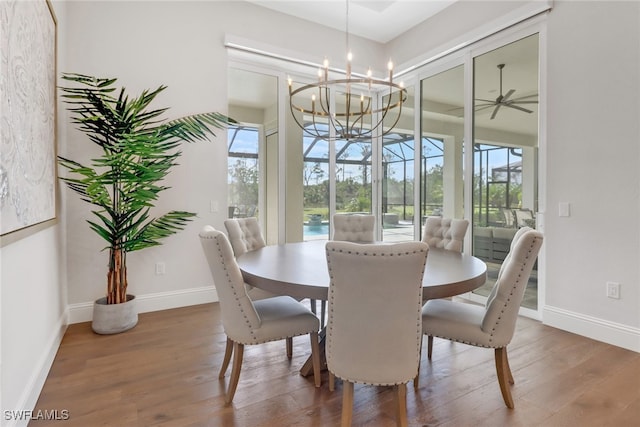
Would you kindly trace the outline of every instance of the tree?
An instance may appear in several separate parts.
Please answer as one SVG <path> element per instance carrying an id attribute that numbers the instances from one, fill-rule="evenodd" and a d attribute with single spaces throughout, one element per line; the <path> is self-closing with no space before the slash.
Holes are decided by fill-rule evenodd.
<path id="1" fill-rule="evenodd" d="M 115 89 L 116 78 L 100 78 L 79 74 L 63 74 L 63 79 L 76 83 L 75 87 L 62 87 L 64 102 L 68 104 L 72 120 L 88 137 L 89 141 L 99 146 L 103 153 L 86 164 L 60 156 L 57 161 L 73 176 L 60 178 L 71 190 L 80 195 L 82 200 L 94 206 L 94 220 L 87 220 L 91 229 L 107 242 L 109 257 L 107 281 L 107 305 L 127 302 L 127 253 L 158 245 L 162 239 L 182 230 L 196 213 L 182 211 L 171 211 L 156 218 L 150 217 L 150 211 L 162 191 L 170 188 L 161 184 L 182 153 L 177 149 L 182 142 L 205 140 L 214 133 L 210 128 L 224 128 L 231 120 L 219 113 L 204 113 L 167 121 L 160 119 L 168 108 L 149 110 L 150 103 L 167 87 L 163 85 L 152 91 L 145 90 L 138 96 L 131 99 L 124 88 Z"/>

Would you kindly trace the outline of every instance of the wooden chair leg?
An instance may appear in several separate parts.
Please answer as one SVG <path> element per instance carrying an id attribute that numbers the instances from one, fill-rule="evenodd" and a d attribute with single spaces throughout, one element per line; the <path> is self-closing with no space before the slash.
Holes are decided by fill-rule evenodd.
<path id="1" fill-rule="evenodd" d="M 504 360 L 506 371 L 508 375 L 508 380 L 511 385 L 515 383 L 510 367 L 508 360 L 507 352 L 507 348 L 505 346 L 504 348 Z"/>
<path id="2" fill-rule="evenodd" d="M 408 424 L 407 417 L 406 394 L 406 383 L 396 385 L 396 415 L 397 425 L 400 427 L 406 427 Z"/>
<path id="3" fill-rule="evenodd" d="M 506 406 L 513 410 L 514 405 L 510 390 L 509 380 L 510 376 L 512 378 L 507 358 L 506 347 L 495 349 L 495 361 L 497 374 L 501 392 Z"/>
<path id="4" fill-rule="evenodd" d="M 417 373 L 413 381 L 414 389 L 414 390 L 418 390 L 419 385 L 419 381 L 421 362 L 421 356 L 423 344 L 423 336 L 425 335 L 421 335 L 420 340 L 419 350 L 418 357 L 418 366 Z"/>
<path id="5" fill-rule="evenodd" d="M 223 360 L 219 374 L 219 379 L 224 378 L 227 369 L 230 362 L 233 351 L 234 342 L 227 337 L 225 352 Z"/>
<path id="6" fill-rule="evenodd" d="M 342 412 L 341 427 L 350 427 L 352 422 L 353 395 L 354 393 L 354 383 L 344 380 L 343 383 L 343 403 Z"/>
<path id="7" fill-rule="evenodd" d="M 311 346 L 312 356 L 312 360 L 315 386 L 320 388 L 321 384 L 320 353 L 318 332 L 312 332 L 310 335 Z"/>
<path id="8" fill-rule="evenodd" d="M 286 337 L 286 354 L 288 359 L 292 359 L 293 340 L 292 337 L 288 337 L 287 339 Z"/>
<path id="9" fill-rule="evenodd" d="M 316 314 L 317 309 L 316 304 L 316 300 L 314 299 L 310 299 L 310 307 L 313 314 Z"/>
<path id="10" fill-rule="evenodd" d="M 431 360 L 432 358 L 433 340 L 433 336 L 431 335 L 430 335 L 428 337 L 428 345 L 427 343 L 428 350 L 427 354 L 428 360 Z"/>
<path id="11" fill-rule="evenodd" d="M 329 370 L 329 390 L 333 392 L 335 389 L 335 375 L 331 372 Z"/>
<path id="12" fill-rule="evenodd" d="M 234 358 L 231 376 L 229 385 L 225 401 L 229 405 L 232 401 L 238 384 L 243 358 L 244 345 L 234 342 L 234 346 L 233 353 Z"/>
<path id="13" fill-rule="evenodd" d="M 321 300 L 321 328 L 324 328 L 325 324 L 326 310 L 326 306 L 327 302 L 323 300 L 322 302 Z"/>

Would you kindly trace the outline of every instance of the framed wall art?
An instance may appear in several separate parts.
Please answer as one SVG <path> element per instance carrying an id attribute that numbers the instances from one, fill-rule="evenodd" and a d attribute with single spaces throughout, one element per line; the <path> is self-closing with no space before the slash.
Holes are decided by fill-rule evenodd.
<path id="1" fill-rule="evenodd" d="M 10 233 L 55 219 L 56 213 L 56 43 L 56 20 L 49 0 L 26 1 L 18 0 L 2 0 L 0 4 L 0 219 L 0 234 L 4 236 Z"/>

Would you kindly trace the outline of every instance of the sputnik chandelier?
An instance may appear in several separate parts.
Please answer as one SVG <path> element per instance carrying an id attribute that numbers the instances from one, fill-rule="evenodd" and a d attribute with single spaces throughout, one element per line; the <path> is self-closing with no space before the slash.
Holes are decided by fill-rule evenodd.
<path id="1" fill-rule="evenodd" d="M 349 0 L 346 1 L 346 34 L 347 60 L 345 78 L 329 79 L 329 63 L 326 58 L 318 72 L 318 81 L 294 89 L 291 78 L 288 79 L 290 108 L 295 121 L 304 132 L 314 137 L 327 140 L 332 139 L 352 140 L 370 137 L 377 133 L 384 135 L 390 132 L 397 124 L 401 115 L 402 105 L 407 99 L 407 91 L 402 84 L 393 83 L 393 64 L 390 60 L 387 67 L 389 74 L 387 80 L 373 78 L 370 68 L 365 77 L 352 74 L 351 66 L 352 54 L 349 48 L 349 32 L 348 28 L 349 12 Z M 391 110 L 396 110 L 391 114 L 393 118 L 384 123 Z"/>

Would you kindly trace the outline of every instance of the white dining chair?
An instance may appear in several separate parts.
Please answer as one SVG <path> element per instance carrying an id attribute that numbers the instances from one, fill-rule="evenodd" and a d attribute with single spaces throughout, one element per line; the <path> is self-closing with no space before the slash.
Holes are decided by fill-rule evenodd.
<path id="1" fill-rule="evenodd" d="M 303 304 L 288 296 L 280 296 L 254 301 L 247 294 L 241 271 L 236 262 L 231 245 L 226 235 L 210 226 L 205 226 L 199 234 L 202 247 L 212 274 L 220 302 L 223 326 L 228 342 L 232 341 L 234 358 L 231 376 L 225 400 L 228 404 L 232 402 L 238 384 L 243 358 L 244 346 L 264 343 L 306 334 L 310 335 L 315 387 L 321 387 L 319 342 L 318 337 L 319 319 Z M 219 376 L 223 376 L 229 361 L 224 360 Z"/>
<path id="2" fill-rule="evenodd" d="M 443 218 L 435 216 L 428 216 L 424 224 L 422 241 L 428 244 L 433 248 L 438 248 L 460 252 L 462 252 L 464 239 L 468 227 L 469 221 L 465 219 L 459 219 Z"/>
<path id="3" fill-rule="evenodd" d="M 263 248 L 266 244 L 258 221 L 256 217 L 249 217 L 245 218 L 226 219 L 224 223 L 234 254 L 236 258 L 246 253 Z M 254 301 L 273 297 L 278 295 L 254 286 L 245 283 L 250 298 Z M 224 359 L 226 360 L 225 371 L 232 354 L 233 348 L 233 344 L 228 339 Z M 292 338 L 286 338 L 286 353 L 288 358 L 291 359 L 293 355 L 293 342 Z M 311 301 L 312 311 L 315 315 L 315 301 Z M 225 372 L 221 371 L 220 375 L 223 377 Z"/>
<path id="4" fill-rule="evenodd" d="M 225 219 L 224 223 L 235 257 L 238 257 L 248 252 L 256 250 L 265 247 L 266 243 L 259 224 L 257 218 L 252 217 L 246 218 Z M 246 284 L 250 297 L 255 300 L 272 297 L 276 295 L 267 291 Z"/>
<path id="5" fill-rule="evenodd" d="M 332 230 L 332 236 L 331 240 L 355 242 L 366 242 L 370 243 L 375 241 L 375 235 L 374 231 L 375 223 L 375 216 L 363 214 L 335 214 L 332 218 L 333 225 Z"/>
<path id="6" fill-rule="evenodd" d="M 229 219 L 225 220 L 224 224 L 236 257 L 248 252 L 267 246 L 258 221 L 256 217 L 247 217 L 249 218 Z M 277 295 L 270 292 L 247 284 L 248 291 L 252 299 L 255 300 L 272 297 Z M 292 341 L 287 339 L 287 354 L 290 359 L 292 356 Z M 310 299 L 310 306 L 313 313 L 316 314 L 316 300 Z M 321 318 L 324 324 L 324 310 L 324 304 L 323 302 Z"/>
<path id="7" fill-rule="evenodd" d="M 500 389 L 505 403 L 510 409 L 514 407 L 509 385 L 514 383 L 507 356 L 507 347 L 513 336 L 520 306 L 530 275 L 543 241 L 543 234 L 528 227 L 523 227 L 515 234 L 508 253 L 499 271 L 498 278 L 484 306 L 442 299 L 429 300 L 422 309 L 422 325 L 423 333 L 428 336 L 428 349 L 427 358 L 431 360 L 434 336 L 479 347 L 493 348 L 495 352 L 495 362 Z M 418 375 L 414 381 L 414 387 L 418 387 Z"/>
<path id="8" fill-rule="evenodd" d="M 332 240 L 339 241 L 344 241 L 360 243 L 371 243 L 375 241 L 375 216 L 364 214 L 335 214 L 332 218 Z M 321 313 L 322 325 L 324 321 L 326 308 L 326 304 L 323 300 L 321 307 Z"/>
<path id="9" fill-rule="evenodd" d="M 326 245 L 327 263 L 330 277 L 329 294 L 329 313 L 326 334 L 326 353 L 330 390 L 334 389 L 335 376 L 343 379 L 342 427 L 351 425 L 354 387 L 354 383 L 382 386 L 396 386 L 396 405 L 398 425 L 407 425 L 406 394 L 406 383 L 415 377 L 418 370 L 422 332 L 421 323 L 422 283 L 429 247 L 421 242 L 407 242 L 391 244 L 359 244 L 348 242 L 329 241 Z"/>

